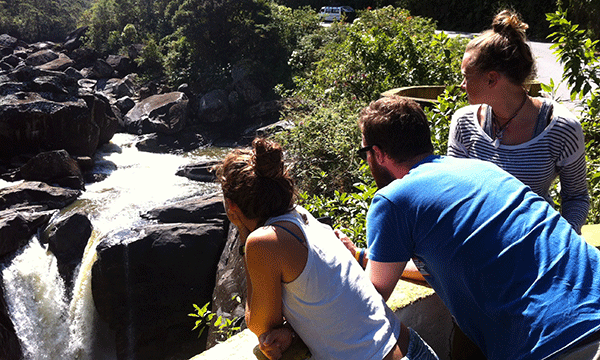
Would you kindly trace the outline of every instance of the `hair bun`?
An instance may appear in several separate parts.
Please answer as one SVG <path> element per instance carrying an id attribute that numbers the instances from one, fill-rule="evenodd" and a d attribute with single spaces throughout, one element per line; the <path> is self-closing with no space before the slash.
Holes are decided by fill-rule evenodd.
<path id="1" fill-rule="evenodd" d="M 254 162 L 255 172 L 258 176 L 276 179 L 284 176 L 284 172 L 283 149 L 277 143 L 264 139 L 258 138 L 253 141 L 252 145 L 254 150 Z"/>
<path id="2" fill-rule="evenodd" d="M 507 37 L 511 39 L 518 38 L 522 38 L 525 42 L 526 37 L 525 33 L 529 26 L 523 22 L 518 13 L 516 13 L 510 10 L 504 10 L 496 15 L 492 23 L 492 28 L 494 32 Z"/>

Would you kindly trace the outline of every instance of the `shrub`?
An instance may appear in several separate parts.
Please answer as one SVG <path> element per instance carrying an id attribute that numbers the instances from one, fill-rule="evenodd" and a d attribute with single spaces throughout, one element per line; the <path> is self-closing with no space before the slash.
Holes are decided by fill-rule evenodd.
<path id="1" fill-rule="evenodd" d="M 568 20 L 564 11 L 558 11 L 546 15 L 554 32 L 548 36 L 555 43 L 552 47 L 564 68 L 563 81 L 567 81 L 571 90 L 571 98 L 583 99 L 583 104 L 580 114 L 580 119 L 584 132 L 586 144 L 587 176 L 591 199 L 591 208 L 587 219 L 587 223 L 600 223 L 600 112 L 600 59 L 597 54 L 597 48 L 598 40 L 593 41 L 587 37 L 586 32 Z"/>
<path id="2" fill-rule="evenodd" d="M 398 87 L 427 84 L 454 84 L 459 82 L 460 62 L 464 51 L 465 41 L 458 38 L 451 38 L 444 34 L 436 34 L 433 22 L 423 18 L 411 16 L 408 11 L 389 6 L 378 10 L 359 12 L 359 18 L 350 25 L 335 23 L 317 37 L 313 34 L 300 44 L 309 48 L 301 48 L 293 54 L 290 63 L 299 67 L 300 74 L 296 78 L 297 94 L 309 98 L 325 98 L 335 101 L 343 99 L 366 102 L 379 97 L 382 92 Z M 306 65 L 316 58 L 314 66 Z"/>

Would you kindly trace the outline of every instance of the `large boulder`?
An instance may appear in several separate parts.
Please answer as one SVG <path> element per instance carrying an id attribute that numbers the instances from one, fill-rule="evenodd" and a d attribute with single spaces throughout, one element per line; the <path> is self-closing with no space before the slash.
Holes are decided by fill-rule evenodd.
<path id="1" fill-rule="evenodd" d="M 9 254 L 11 254 L 28 243 L 31 238 L 39 229 L 47 224 L 51 217 L 54 211 L 38 211 L 42 207 L 24 207 L 17 209 L 10 209 L 0 210 L 0 259 Z"/>
<path id="2" fill-rule="evenodd" d="M 77 79 L 62 72 L 45 70 L 40 67 L 23 66 L 0 78 L 0 157 L 5 160 L 24 153 L 35 153 L 53 150 L 64 149 L 74 156 L 92 156 L 99 145 L 108 142 L 119 128 L 120 112 L 116 107 L 111 105 L 107 97 L 91 89 L 79 86 Z M 73 72 L 77 71 L 73 68 L 69 68 Z"/>
<path id="3" fill-rule="evenodd" d="M 47 49 L 43 49 L 30 54 L 25 60 L 26 64 L 32 66 L 37 66 L 45 64 L 59 58 L 59 54 L 53 50 Z"/>
<path id="4" fill-rule="evenodd" d="M 73 97 L 65 101 L 55 101 L 44 98 L 38 93 L 29 92 L 10 95 L 0 98 L 0 154 L 9 157 L 28 152 L 34 153 L 56 149 L 66 149 L 71 155 L 93 155 L 99 143 L 100 127 L 92 120 L 91 111 L 83 99 Z"/>
<path id="5" fill-rule="evenodd" d="M 156 132 L 167 134 L 174 134 L 182 130 L 186 126 L 188 100 L 187 96 L 181 92 L 171 92 L 169 93 L 149 96 L 134 106 L 124 117 L 124 127 L 128 132 L 136 134 L 144 134 Z"/>
<path id="6" fill-rule="evenodd" d="M 141 151 L 156 153 L 175 153 L 188 152 L 206 145 L 207 143 L 203 136 L 195 132 L 185 129 L 175 134 L 169 134 L 157 133 L 149 134 L 143 139 L 136 143 L 136 148 Z"/>
<path id="7" fill-rule="evenodd" d="M 51 186 L 43 182 L 27 181 L 20 184 L 3 188 L 0 189 L 0 210 L 10 209 L 14 209 L 27 206 L 41 205 L 46 209 L 61 209 L 74 202 L 80 195 L 82 191 L 71 189 Z"/>
<path id="8" fill-rule="evenodd" d="M 35 181 L 40 181 L 65 187 L 69 187 L 74 189 L 85 190 L 82 172 L 76 160 L 71 157 L 67 151 L 63 150 L 55 150 L 57 151 L 43 152 L 38 154 L 31 159 L 24 165 L 20 169 L 21 177 L 26 180 Z"/>
<path id="9" fill-rule="evenodd" d="M 51 61 L 38 65 L 38 68 L 45 70 L 56 71 L 64 71 L 68 68 L 75 65 L 75 62 L 66 55 L 61 53 L 59 53 L 57 58 Z"/>
<path id="10" fill-rule="evenodd" d="M 204 182 L 212 182 L 216 180 L 216 176 L 212 168 L 220 161 L 203 161 L 205 162 L 194 163 L 182 166 L 177 170 L 176 175 L 181 176 L 188 178 L 192 180 Z"/>
<path id="11" fill-rule="evenodd" d="M 48 248 L 56 256 L 59 273 L 69 288 L 72 284 L 76 268 L 79 266 L 83 257 L 85 248 L 92 233 L 93 227 L 86 214 L 80 212 L 76 212 L 53 222 L 43 232 L 40 237 L 41 244 L 48 244 Z"/>
<path id="12" fill-rule="evenodd" d="M 194 197 L 158 207 L 141 214 L 141 217 L 150 220 L 156 220 L 162 223 L 176 223 L 180 222 L 191 223 L 204 223 L 213 219 L 225 220 L 227 219 L 221 195 L 215 194 Z"/>
<path id="13" fill-rule="evenodd" d="M 164 224 L 145 226 L 141 237 L 130 239 L 104 239 L 97 247 L 97 259 L 92 268 L 92 293 L 99 316 L 116 332 L 117 359 L 186 359 L 204 350 L 205 338 L 198 339 L 197 333 L 191 331 L 195 320 L 187 315 L 194 311 L 193 304 L 203 305 L 211 301 L 217 264 L 226 239 L 223 220 L 214 220 L 204 224 Z"/>
<path id="14" fill-rule="evenodd" d="M 219 122 L 223 122 L 229 118 L 230 114 L 230 109 L 228 99 L 228 95 L 224 90 L 218 89 L 205 94 L 201 97 L 198 103 L 198 116 L 201 122 L 214 123 Z"/>

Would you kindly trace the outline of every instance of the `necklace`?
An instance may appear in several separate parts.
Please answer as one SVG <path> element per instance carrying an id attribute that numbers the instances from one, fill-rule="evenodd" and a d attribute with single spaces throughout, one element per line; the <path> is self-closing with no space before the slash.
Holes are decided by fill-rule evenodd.
<path id="1" fill-rule="evenodd" d="M 494 147 L 498 148 L 502 139 L 504 133 L 508 126 L 512 122 L 523 107 L 528 97 L 525 92 L 522 102 L 518 108 L 508 120 L 504 125 L 500 126 L 498 121 L 498 117 L 492 109 L 492 118 L 494 123 L 495 133 Z"/>

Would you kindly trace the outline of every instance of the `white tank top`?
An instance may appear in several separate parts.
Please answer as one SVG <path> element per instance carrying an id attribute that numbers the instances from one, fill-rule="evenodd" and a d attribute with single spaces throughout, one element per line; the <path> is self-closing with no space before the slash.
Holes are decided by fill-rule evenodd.
<path id="1" fill-rule="evenodd" d="M 298 206 L 295 210 L 283 215 L 268 219 L 266 225 L 281 221 L 287 221 L 296 225 L 302 230 L 308 246 L 308 260 L 302 272 L 293 282 L 283 284 L 282 295 L 284 316 L 311 351 L 312 359 L 319 360 L 383 359 L 397 342 L 400 330 L 400 321 L 385 303 L 362 269 L 330 227 L 319 222 L 304 209 Z"/>

